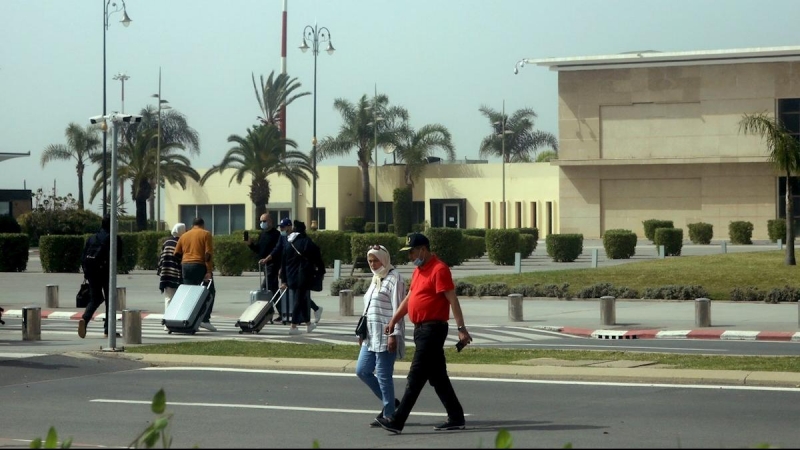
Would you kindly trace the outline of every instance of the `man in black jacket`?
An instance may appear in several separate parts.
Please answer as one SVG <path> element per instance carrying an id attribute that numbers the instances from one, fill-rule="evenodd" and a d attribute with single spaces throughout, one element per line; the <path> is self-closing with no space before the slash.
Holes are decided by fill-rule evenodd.
<path id="1" fill-rule="evenodd" d="M 104 333 L 106 338 L 108 334 L 109 304 L 107 300 L 109 296 L 110 272 L 109 262 L 110 256 L 110 216 L 106 215 L 101 221 L 101 230 L 89 238 L 86 243 L 82 256 L 82 266 L 85 278 L 89 282 L 91 298 L 78 324 L 78 333 L 80 338 L 85 338 L 87 325 L 91 320 L 95 312 L 101 304 L 105 303 Z M 123 251 L 122 240 L 117 234 L 117 262 L 122 259 Z M 117 338 L 122 336 L 117 333 Z"/>
<path id="2" fill-rule="evenodd" d="M 268 214 L 265 213 L 260 216 L 260 227 L 261 231 L 257 242 L 253 242 L 251 238 L 248 242 L 249 248 L 257 254 L 259 259 L 259 264 L 263 266 L 265 278 L 261 286 L 261 290 L 268 290 L 274 294 L 278 289 L 278 273 L 279 265 L 267 258 L 279 242 L 281 237 L 280 232 L 274 227 L 273 220 Z"/>
<path id="3" fill-rule="evenodd" d="M 287 246 L 283 248 L 282 255 L 280 276 L 283 288 L 288 288 L 288 295 L 293 304 L 290 335 L 300 334 L 302 332 L 296 327 L 301 323 L 305 323 L 309 333 L 317 326 L 311 321 L 310 316 L 310 291 L 313 285 L 313 275 L 308 274 L 305 269 L 309 267 L 314 269 L 312 271 L 320 275 L 325 273 L 325 268 L 320 249 L 306 234 L 306 225 L 302 222 L 295 220 L 292 233 L 288 236 L 286 242 Z"/>

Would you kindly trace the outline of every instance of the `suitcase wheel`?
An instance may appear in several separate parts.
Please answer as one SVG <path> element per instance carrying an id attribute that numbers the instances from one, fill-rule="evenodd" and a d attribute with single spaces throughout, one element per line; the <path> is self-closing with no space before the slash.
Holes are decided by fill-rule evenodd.
<path id="1" fill-rule="evenodd" d="M 239 334 L 243 334 L 243 331 L 241 330 L 240 329 Z"/>
<path id="2" fill-rule="evenodd" d="M 171 336 L 172 332 L 173 331 L 168 331 L 168 335 L 169 333 Z"/>

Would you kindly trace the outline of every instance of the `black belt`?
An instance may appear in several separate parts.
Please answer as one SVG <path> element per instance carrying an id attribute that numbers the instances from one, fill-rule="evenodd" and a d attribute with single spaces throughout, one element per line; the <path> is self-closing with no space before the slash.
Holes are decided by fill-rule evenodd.
<path id="1" fill-rule="evenodd" d="M 420 327 L 438 325 L 448 325 L 448 321 L 425 321 L 427 322 L 422 322 L 414 324 L 416 328 L 417 327 Z"/>

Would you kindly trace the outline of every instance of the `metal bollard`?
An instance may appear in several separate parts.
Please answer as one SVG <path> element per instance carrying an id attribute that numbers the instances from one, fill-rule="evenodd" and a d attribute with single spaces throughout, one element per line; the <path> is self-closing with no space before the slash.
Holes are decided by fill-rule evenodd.
<path id="1" fill-rule="evenodd" d="M 116 287 L 117 296 L 116 307 L 116 311 L 122 311 L 126 309 L 126 287 Z"/>
<path id="2" fill-rule="evenodd" d="M 353 303 L 354 301 L 354 297 L 353 290 L 345 289 L 340 291 L 339 302 L 339 312 L 340 316 L 354 316 L 354 307 Z"/>
<path id="3" fill-rule="evenodd" d="M 122 311 L 122 334 L 126 344 L 142 344 L 142 325 L 141 312 L 138 310 L 129 310 L 127 309 Z"/>
<path id="4" fill-rule="evenodd" d="M 599 250 L 597 249 L 592 249 L 591 254 L 591 268 L 597 268 L 598 266 L 598 260 Z"/>
<path id="5" fill-rule="evenodd" d="M 522 272 L 521 267 L 521 253 L 516 251 L 515 256 L 514 272 L 515 274 L 519 274 Z"/>
<path id="6" fill-rule="evenodd" d="M 726 254 L 727 252 L 727 245 L 726 241 L 722 241 L 721 246 L 721 252 L 722 254 Z"/>
<path id="7" fill-rule="evenodd" d="M 783 250 L 783 240 L 781 239 L 777 239 L 777 246 L 779 250 Z"/>
<path id="8" fill-rule="evenodd" d="M 600 309 L 601 323 L 604 325 L 616 325 L 615 310 L 615 297 L 611 296 L 602 296 L 600 299 Z"/>
<path id="9" fill-rule="evenodd" d="M 22 341 L 37 341 L 41 340 L 41 308 L 37 306 L 28 306 L 22 308 Z"/>
<path id="10" fill-rule="evenodd" d="M 706 298 L 697 298 L 695 301 L 695 325 L 699 327 L 710 327 L 711 325 L 710 299 Z"/>
<path id="11" fill-rule="evenodd" d="M 336 259 L 334 262 L 333 278 L 331 279 L 334 281 L 339 280 L 341 277 L 341 260 Z"/>
<path id="12" fill-rule="evenodd" d="M 519 322 L 523 321 L 523 298 L 522 294 L 517 293 L 508 295 L 508 317 L 510 321 L 515 322 Z"/>
<path id="13" fill-rule="evenodd" d="M 47 284 L 46 287 L 46 308 L 59 308 L 59 294 L 58 285 Z"/>
<path id="14" fill-rule="evenodd" d="M 666 255 L 665 254 L 665 246 L 663 245 L 659 245 L 658 248 L 658 258 L 661 259 L 665 259 Z"/>

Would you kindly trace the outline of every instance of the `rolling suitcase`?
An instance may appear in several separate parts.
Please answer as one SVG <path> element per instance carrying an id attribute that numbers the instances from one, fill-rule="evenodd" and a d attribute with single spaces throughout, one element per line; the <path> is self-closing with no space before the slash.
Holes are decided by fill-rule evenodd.
<path id="1" fill-rule="evenodd" d="M 242 314 L 236 324 L 242 329 L 238 332 L 241 334 L 246 332 L 251 333 L 258 333 L 267 322 L 272 322 L 272 313 L 276 304 L 280 302 L 286 290 L 281 291 L 279 290 L 270 300 L 266 301 L 259 300 L 251 304 Z"/>
<path id="2" fill-rule="evenodd" d="M 259 289 L 250 291 L 250 305 L 258 301 L 269 301 L 273 297 L 273 293 L 267 289 L 263 290 L 261 289 L 264 272 L 263 265 L 259 264 Z"/>
<path id="3" fill-rule="evenodd" d="M 212 280 L 210 280 L 207 285 L 189 285 L 183 284 L 178 287 L 170 303 L 165 312 L 162 320 L 162 324 L 167 327 L 168 333 L 180 333 L 195 334 L 199 327 L 208 307 L 211 297 L 210 291 Z"/>

